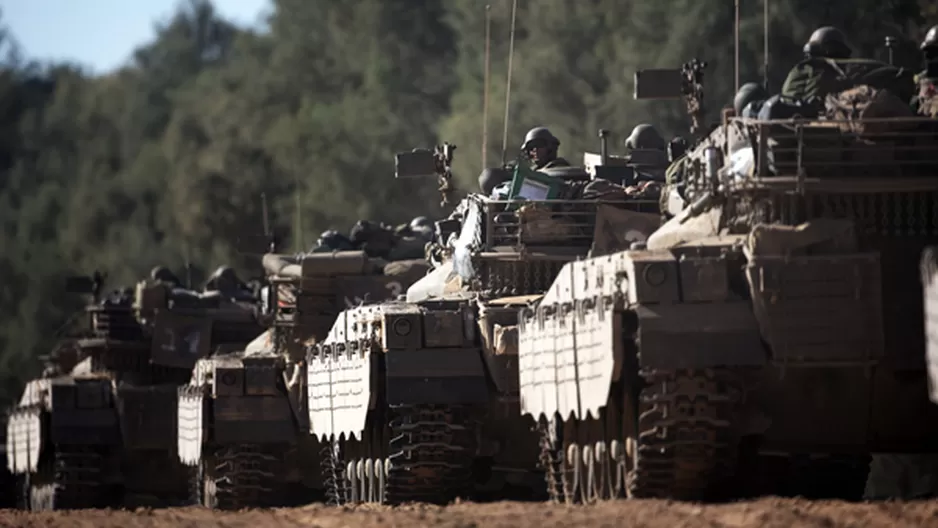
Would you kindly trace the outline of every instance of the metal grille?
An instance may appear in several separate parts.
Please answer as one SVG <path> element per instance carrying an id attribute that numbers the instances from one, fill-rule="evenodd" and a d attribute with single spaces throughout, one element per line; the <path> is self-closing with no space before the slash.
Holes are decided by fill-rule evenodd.
<path id="1" fill-rule="evenodd" d="M 490 251 L 505 248 L 520 249 L 526 247 L 542 247 L 589 248 L 593 241 L 598 206 L 604 204 L 638 212 L 658 212 L 659 205 L 657 200 L 604 201 L 594 200 L 548 200 L 532 202 L 515 202 L 490 200 L 484 203 L 484 249 Z"/>
<path id="2" fill-rule="evenodd" d="M 516 261 L 505 261 L 489 260 L 478 263 L 482 290 L 492 295 L 505 296 L 524 295 L 541 293 L 548 290 L 566 261 L 546 260 Z"/>

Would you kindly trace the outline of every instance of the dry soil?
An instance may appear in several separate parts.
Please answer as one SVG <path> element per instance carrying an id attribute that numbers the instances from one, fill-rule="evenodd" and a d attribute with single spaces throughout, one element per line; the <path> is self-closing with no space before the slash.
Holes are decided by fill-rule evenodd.
<path id="1" fill-rule="evenodd" d="M 413 528 L 425 526 L 542 528 L 555 527 L 654 527 L 669 528 L 692 527 L 784 527 L 807 526 L 871 528 L 880 526 L 899 527 L 915 527 L 938 526 L 938 501 L 866 503 L 851 503 L 794 499 L 765 498 L 760 500 L 716 505 L 704 505 L 663 501 L 618 501 L 589 506 L 557 506 L 540 503 L 499 502 L 482 504 L 458 503 L 442 507 L 420 504 L 395 507 L 365 506 L 339 508 L 317 505 L 293 508 L 231 512 L 213 512 L 199 507 L 132 511 L 93 510 L 38 513 L 0 510 L 0 527 L 29 527 L 50 526 L 66 528 L 145 527 L 205 527 L 260 528 L 293 526 L 331 528 L 362 528 L 379 526 Z"/>

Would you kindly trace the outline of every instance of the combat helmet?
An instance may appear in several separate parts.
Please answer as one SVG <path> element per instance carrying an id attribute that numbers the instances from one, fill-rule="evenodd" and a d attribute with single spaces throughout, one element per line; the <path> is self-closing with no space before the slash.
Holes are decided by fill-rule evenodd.
<path id="1" fill-rule="evenodd" d="M 924 52 L 933 56 L 938 54 L 938 24 L 930 28 L 927 33 L 920 46 L 920 49 Z"/>
<path id="2" fill-rule="evenodd" d="M 228 292 L 238 289 L 242 284 L 233 267 L 223 265 L 218 267 L 215 271 L 209 278 L 204 288 L 205 291 L 213 291 Z"/>
<path id="3" fill-rule="evenodd" d="M 159 282 L 167 283 L 177 288 L 180 284 L 179 280 L 166 266 L 156 266 L 150 270 L 150 279 Z"/>
<path id="4" fill-rule="evenodd" d="M 532 148 L 540 146 L 544 146 L 556 152 L 560 145 L 560 141 L 545 127 L 535 127 L 528 131 L 521 146 L 521 150 L 526 153 Z"/>
<path id="5" fill-rule="evenodd" d="M 626 148 L 631 149 L 646 149 L 665 150 L 665 143 L 663 139 L 656 129 L 651 124 L 640 124 L 634 127 L 629 137 L 625 141 Z"/>
<path id="6" fill-rule="evenodd" d="M 737 116 L 742 116 L 744 110 L 748 104 L 756 101 L 765 100 L 768 96 L 762 85 L 754 82 L 750 82 L 743 85 L 736 94 L 733 101 L 733 107 Z"/>
<path id="7" fill-rule="evenodd" d="M 330 229 L 323 232 L 317 240 L 317 247 L 324 248 L 336 251 L 340 251 L 353 249 L 353 244 L 345 235 L 335 230 Z"/>
<path id="8" fill-rule="evenodd" d="M 430 229 L 432 230 L 434 226 L 433 222 L 424 216 L 415 217 L 410 223 L 409 226 L 412 230 Z"/>
<path id="9" fill-rule="evenodd" d="M 825 26 L 817 29 L 813 32 L 805 45 L 804 49 L 805 53 L 814 56 L 836 59 L 845 59 L 850 57 L 852 53 L 851 49 L 847 42 L 845 35 L 838 29 L 832 26 Z"/>

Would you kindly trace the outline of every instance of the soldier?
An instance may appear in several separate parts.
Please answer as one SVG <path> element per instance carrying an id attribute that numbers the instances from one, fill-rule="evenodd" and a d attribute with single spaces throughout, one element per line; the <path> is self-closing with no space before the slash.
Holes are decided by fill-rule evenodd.
<path id="1" fill-rule="evenodd" d="M 632 131 L 630 135 L 625 141 L 625 145 L 628 150 L 642 149 L 666 151 L 666 146 L 664 140 L 655 128 L 649 124 L 638 124 Z"/>
<path id="2" fill-rule="evenodd" d="M 172 288 L 177 288 L 181 287 L 181 282 L 169 269 L 163 266 L 157 266 L 152 268 L 150 274 L 150 279 L 154 281 L 167 284 Z"/>
<path id="3" fill-rule="evenodd" d="M 909 101 L 913 95 L 908 83 L 912 73 L 876 60 L 851 58 L 852 52 L 843 33 L 834 27 L 827 26 L 818 29 L 812 34 L 804 48 L 806 58 L 793 67 L 782 86 L 781 96 L 811 104 L 820 104 L 828 94 L 836 93 L 864 84 L 880 90 L 888 90 L 904 101 Z"/>
<path id="4" fill-rule="evenodd" d="M 419 216 L 412 220 L 409 225 L 409 232 L 415 236 L 422 239 L 426 242 L 432 241 L 434 234 L 434 223 L 424 216 Z"/>
<path id="5" fill-rule="evenodd" d="M 813 32 L 804 47 L 805 59 L 796 65 L 789 73 L 785 81 L 781 92 L 783 96 L 804 100 L 814 97 L 819 97 L 837 90 L 834 84 L 836 77 L 836 71 L 830 61 L 836 61 L 850 58 L 852 52 L 843 33 L 839 29 L 829 26 L 819 28 Z"/>
<path id="6" fill-rule="evenodd" d="M 919 114 L 932 117 L 938 117 L 938 25 L 930 28 L 922 42 L 920 48 L 924 57 L 925 69 L 918 73 L 915 78 L 917 93 L 913 102 Z"/>
<path id="7" fill-rule="evenodd" d="M 534 169 L 550 168 L 555 167 L 566 167 L 571 165 L 565 159 L 558 157 L 558 149 L 560 145 L 560 141 L 545 127 L 536 127 L 528 131 L 524 139 L 521 150 L 532 162 Z"/>
<path id="8" fill-rule="evenodd" d="M 312 253 L 351 250 L 355 248 L 349 238 L 335 230 L 327 230 L 322 233 L 317 241 L 316 245 L 311 251 Z"/>
<path id="9" fill-rule="evenodd" d="M 249 301 L 253 300 L 253 292 L 250 291 L 246 284 L 241 281 L 234 269 L 228 266 L 220 266 L 209 278 L 203 289 L 206 292 L 217 291 L 224 296 L 232 300 L 238 300 Z"/>
<path id="10" fill-rule="evenodd" d="M 733 101 L 733 106 L 736 116 L 750 118 L 757 118 L 763 102 L 769 97 L 762 85 L 754 82 L 750 82 L 743 85 L 736 94 Z"/>
<path id="11" fill-rule="evenodd" d="M 662 137 L 653 125 L 644 123 L 636 126 L 625 141 L 625 146 L 630 154 L 629 162 L 636 168 L 635 175 L 635 184 L 626 188 L 626 193 L 633 196 L 651 199 L 656 198 L 660 191 L 660 183 L 664 182 L 666 177 L 665 170 L 668 165 L 667 145 Z M 636 151 L 644 151 L 641 156 Z"/>
<path id="12" fill-rule="evenodd" d="M 363 220 L 356 223 L 350 231 L 350 241 L 356 249 L 363 250 L 369 257 L 376 258 L 388 259 L 391 251 L 395 243 L 395 233 L 385 225 Z"/>

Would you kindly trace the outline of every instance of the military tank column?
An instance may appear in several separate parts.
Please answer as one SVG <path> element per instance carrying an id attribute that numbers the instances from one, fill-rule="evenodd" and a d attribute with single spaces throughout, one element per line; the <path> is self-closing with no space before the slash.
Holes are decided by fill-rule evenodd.
<path id="1" fill-rule="evenodd" d="M 29 382 L 18 405 L 12 411 L 7 424 L 7 450 L 9 467 L 22 481 L 22 506 L 33 510 L 111 506 L 176 505 L 188 503 L 188 478 L 184 467 L 177 462 L 175 452 L 177 387 L 186 380 L 198 355 L 207 353 L 214 344 L 243 341 L 257 332 L 251 309 L 231 317 L 209 293 L 201 294 L 180 288 L 178 280 L 164 268 L 155 268 L 150 277 L 133 288 L 121 289 L 101 298 L 104 276 L 72 278 L 68 290 L 91 294 L 92 301 L 85 309 L 86 325 L 60 341 L 41 378 Z"/>
<path id="2" fill-rule="evenodd" d="M 245 346 L 223 348 L 196 362 L 189 384 L 179 389 L 178 453 L 182 463 L 196 469 L 192 486 L 196 503 L 219 509 L 293 504 L 315 500 L 322 492 L 320 447 L 308 433 L 307 388 L 305 371 L 306 345 L 323 340 L 340 312 L 348 307 L 394 298 L 427 272 L 424 256 L 426 229 L 423 222 L 417 219 L 411 225 L 394 228 L 371 222 L 358 222 L 348 238 L 335 231 L 326 231 L 311 251 L 296 255 L 268 252 L 262 260 L 267 277 L 263 291 L 262 318 L 271 326 Z"/>
<path id="3" fill-rule="evenodd" d="M 643 240 L 660 225 L 657 197 L 637 192 L 636 180 L 663 180 L 663 145 L 635 145 L 631 157 L 610 158 L 604 135 L 600 155 L 587 155 L 589 170 L 571 166 L 556 154 L 560 143 L 545 127 L 531 129 L 521 147 L 523 158 L 508 167 L 488 169 L 479 178 L 481 193 L 471 193 L 457 204 L 450 217 L 436 223 L 437 242 L 427 250 L 434 269 L 408 289 L 405 299 L 357 307 L 341 313 L 325 339 L 308 347 L 309 425 L 311 434 L 329 447 L 325 478 L 330 498 L 336 504 L 363 502 L 396 503 L 415 500 L 443 502 L 457 496 L 493 495 L 501 498 L 513 490 L 542 494 L 544 486 L 533 423 L 516 419 L 520 409 L 518 386 L 517 318 L 518 310 L 542 296 L 564 264 L 591 253 L 600 255 Z M 397 155 L 398 177 L 434 177 L 447 182 L 453 146 L 449 145 Z"/>

